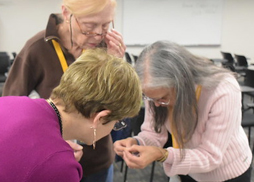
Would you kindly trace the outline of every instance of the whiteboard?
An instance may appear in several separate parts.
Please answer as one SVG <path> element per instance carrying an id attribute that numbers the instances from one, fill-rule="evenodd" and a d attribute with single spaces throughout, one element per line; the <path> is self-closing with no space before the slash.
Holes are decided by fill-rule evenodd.
<path id="1" fill-rule="evenodd" d="M 222 24 L 222 20 L 224 0 L 123 0 L 123 37 L 126 45 L 140 46 L 149 44 L 159 40 L 169 40 L 185 46 L 220 45 L 221 41 Z"/>

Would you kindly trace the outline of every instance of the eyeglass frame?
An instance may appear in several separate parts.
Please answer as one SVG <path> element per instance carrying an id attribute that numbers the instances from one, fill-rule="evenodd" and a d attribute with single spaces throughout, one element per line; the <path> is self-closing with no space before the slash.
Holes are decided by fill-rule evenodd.
<path id="1" fill-rule="evenodd" d="M 162 99 L 161 98 L 159 99 L 154 99 L 149 97 L 144 94 L 142 94 L 143 99 L 150 101 L 155 102 L 162 105 L 169 105 L 170 101 L 170 98 L 168 102 L 160 101 L 158 101 Z"/>
<path id="2" fill-rule="evenodd" d="M 89 31 L 84 32 L 81 28 L 81 27 L 76 17 L 72 14 L 70 16 L 70 20 L 73 15 L 74 17 L 76 22 L 80 30 L 81 34 L 82 34 L 88 37 L 92 37 L 99 36 L 104 37 L 107 33 L 107 31 L 103 32 L 104 33 L 99 34 L 95 32 Z M 112 28 L 114 28 L 114 20 L 113 20 L 109 23 L 112 23 Z"/>
<path id="3" fill-rule="evenodd" d="M 127 127 L 128 125 L 123 121 L 125 120 L 118 120 L 120 121 L 116 122 L 113 128 L 114 131 L 118 131 L 123 129 Z"/>

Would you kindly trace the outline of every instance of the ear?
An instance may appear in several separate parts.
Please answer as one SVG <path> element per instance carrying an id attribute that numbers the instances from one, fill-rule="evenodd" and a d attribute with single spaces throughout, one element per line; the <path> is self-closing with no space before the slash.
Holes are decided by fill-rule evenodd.
<path id="1" fill-rule="evenodd" d="M 64 20 L 65 21 L 69 21 L 70 15 L 70 13 L 64 5 L 62 5 L 62 13 Z"/>
<path id="2" fill-rule="evenodd" d="M 110 114 L 112 112 L 109 110 L 102 110 L 104 111 L 100 111 L 99 114 L 98 112 L 94 118 L 93 124 L 94 126 L 94 128 L 96 128 L 98 124 L 103 123 L 103 117 L 104 117 Z"/>

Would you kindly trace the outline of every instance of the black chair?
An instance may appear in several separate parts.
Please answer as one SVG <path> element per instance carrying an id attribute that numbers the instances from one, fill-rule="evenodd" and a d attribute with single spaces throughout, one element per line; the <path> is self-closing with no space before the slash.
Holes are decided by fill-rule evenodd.
<path id="1" fill-rule="evenodd" d="M 246 75 L 244 79 L 244 85 L 251 87 L 254 87 L 254 70 L 252 69 L 246 69 Z"/>
<path id="2" fill-rule="evenodd" d="M 0 98 L 2 95 L 3 88 L 4 86 L 4 82 L 0 82 Z"/>
<path id="3" fill-rule="evenodd" d="M 132 55 L 134 59 L 134 63 L 136 63 L 136 60 L 137 62 L 138 56 L 137 55 L 133 55 L 132 53 Z"/>
<path id="4" fill-rule="evenodd" d="M 242 125 L 244 128 L 248 128 L 248 136 L 249 144 L 251 141 L 251 129 L 254 125 L 254 104 L 253 102 L 249 103 L 246 103 L 246 99 L 242 98 L 243 100 L 243 108 L 245 104 L 246 108 L 243 110 L 242 121 Z M 254 89 L 254 70 L 250 69 L 246 69 L 246 74 L 244 80 L 244 85 L 246 86 L 253 87 Z M 254 92 L 248 92 L 244 94 L 251 96 L 250 97 L 253 99 L 254 97 Z M 252 153 L 254 154 L 254 145 L 253 143 Z M 246 111 L 252 110 L 252 112 L 248 112 Z M 241 96 L 244 97 L 244 96 L 245 95 Z"/>
<path id="5" fill-rule="evenodd" d="M 250 144 L 251 136 L 251 127 L 253 127 L 254 125 L 254 114 L 252 113 L 245 113 L 247 112 L 243 113 L 242 118 L 242 124 L 241 122 L 242 127 L 247 127 L 248 129 L 248 138 Z"/>
<path id="6" fill-rule="evenodd" d="M 243 85 L 246 86 L 253 87 L 254 89 L 254 70 L 250 69 L 246 69 L 244 78 Z M 246 95 L 250 96 L 250 97 L 253 101 L 254 97 L 254 92 L 246 92 L 248 93 L 243 93 L 245 94 L 241 97 L 244 97 L 244 95 Z M 243 99 L 245 98 L 241 98 Z M 245 108 L 244 110 L 246 110 Z"/>
<path id="7" fill-rule="evenodd" d="M 246 69 L 247 69 L 249 65 L 248 66 L 248 62 L 246 57 L 242 55 L 234 54 L 236 62 L 236 68 L 238 73 L 242 76 L 246 76 Z"/>
<path id="8" fill-rule="evenodd" d="M 0 82 L 5 82 L 6 78 L 6 74 L 8 71 L 10 64 L 10 59 L 8 54 L 6 53 L 8 52 L 0 52 Z"/>
<path id="9" fill-rule="evenodd" d="M 227 52 L 225 52 L 221 51 L 222 57 L 227 60 L 228 60 L 228 62 L 222 65 L 226 68 L 229 68 L 230 70 L 234 70 L 234 72 L 237 72 L 239 76 L 238 78 L 245 77 L 246 73 L 245 72 L 247 67 L 246 66 L 242 66 L 237 63 L 233 57 L 231 53 Z"/>
<path id="10" fill-rule="evenodd" d="M 247 69 L 248 65 L 248 62 L 246 57 L 242 55 L 234 54 L 236 62 L 236 65 L 239 66 L 246 67 Z"/>
<path id="11" fill-rule="evenodd" d="M 132 59 L 129 53 L 127 52 L 125 52 L 125 58 L 128 63 L 132 64 Z"/>
<path id="12" fill-rule="evenodd" d="M 236 69 L 235 61 L 231 53 L 227 52 L 220 51 L 222 55 L 223 59 L 227 60 L 227 62 L 222 63 L 223 67 L 230 70 L 234 72 L 237 72 L 237 67 Z"/>
<path id="13" fill-rule="evenodd" d="M 251 147 L 251 130 L 253 126 L 254 128 L 254 114 L 252 113 L 244 113 L 242 117 L 242 122 L 241 124 L 243 128 L 248 128 L 248 139 L 250 147 Z M 252 154 L 254 155 L 254 144 L 253 142 Z M 253 107 L 250 109 L 254 109 Z"/>
<path id="14" fill-rule="evenodd" d="M 224 64 L 230 64 L 235 65 L 235 61 L 231 53 L 227 52 L 225 52 L 221 51 L 222 57 L 227 60 L 227 63 Z"/>
<path id="15" fill-rule="evenodd" d="M 14 57 L 10 60 L 10 67 L 12 65 L 17 55 L 17 53 L 16 52 L 12 52 L 12 56 Z"/>

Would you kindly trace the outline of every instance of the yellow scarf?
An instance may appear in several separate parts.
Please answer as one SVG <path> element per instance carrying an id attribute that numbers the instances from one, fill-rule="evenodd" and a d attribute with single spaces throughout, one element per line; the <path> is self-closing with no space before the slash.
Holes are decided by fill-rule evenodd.
<path id="1" fill-rule="evenodd" d="M 61 48 L 58 42 L 54 40 L 52 40 L 52 42 L 58 57 L 63 71 L 64 73 L 68 67 L 67 62 L 65 58 Z"/>
<path id="2" fill-rule="evenodd" d="M 68 67 L 68 65 L 63 53 L 61 48 L 58 42 L 54 40 L 52 40 L 52 42 L 58 57 L 63 71 L 64 73 Z M 82 51 L 82 52 L 83 53 L 85 50 Z"/>

